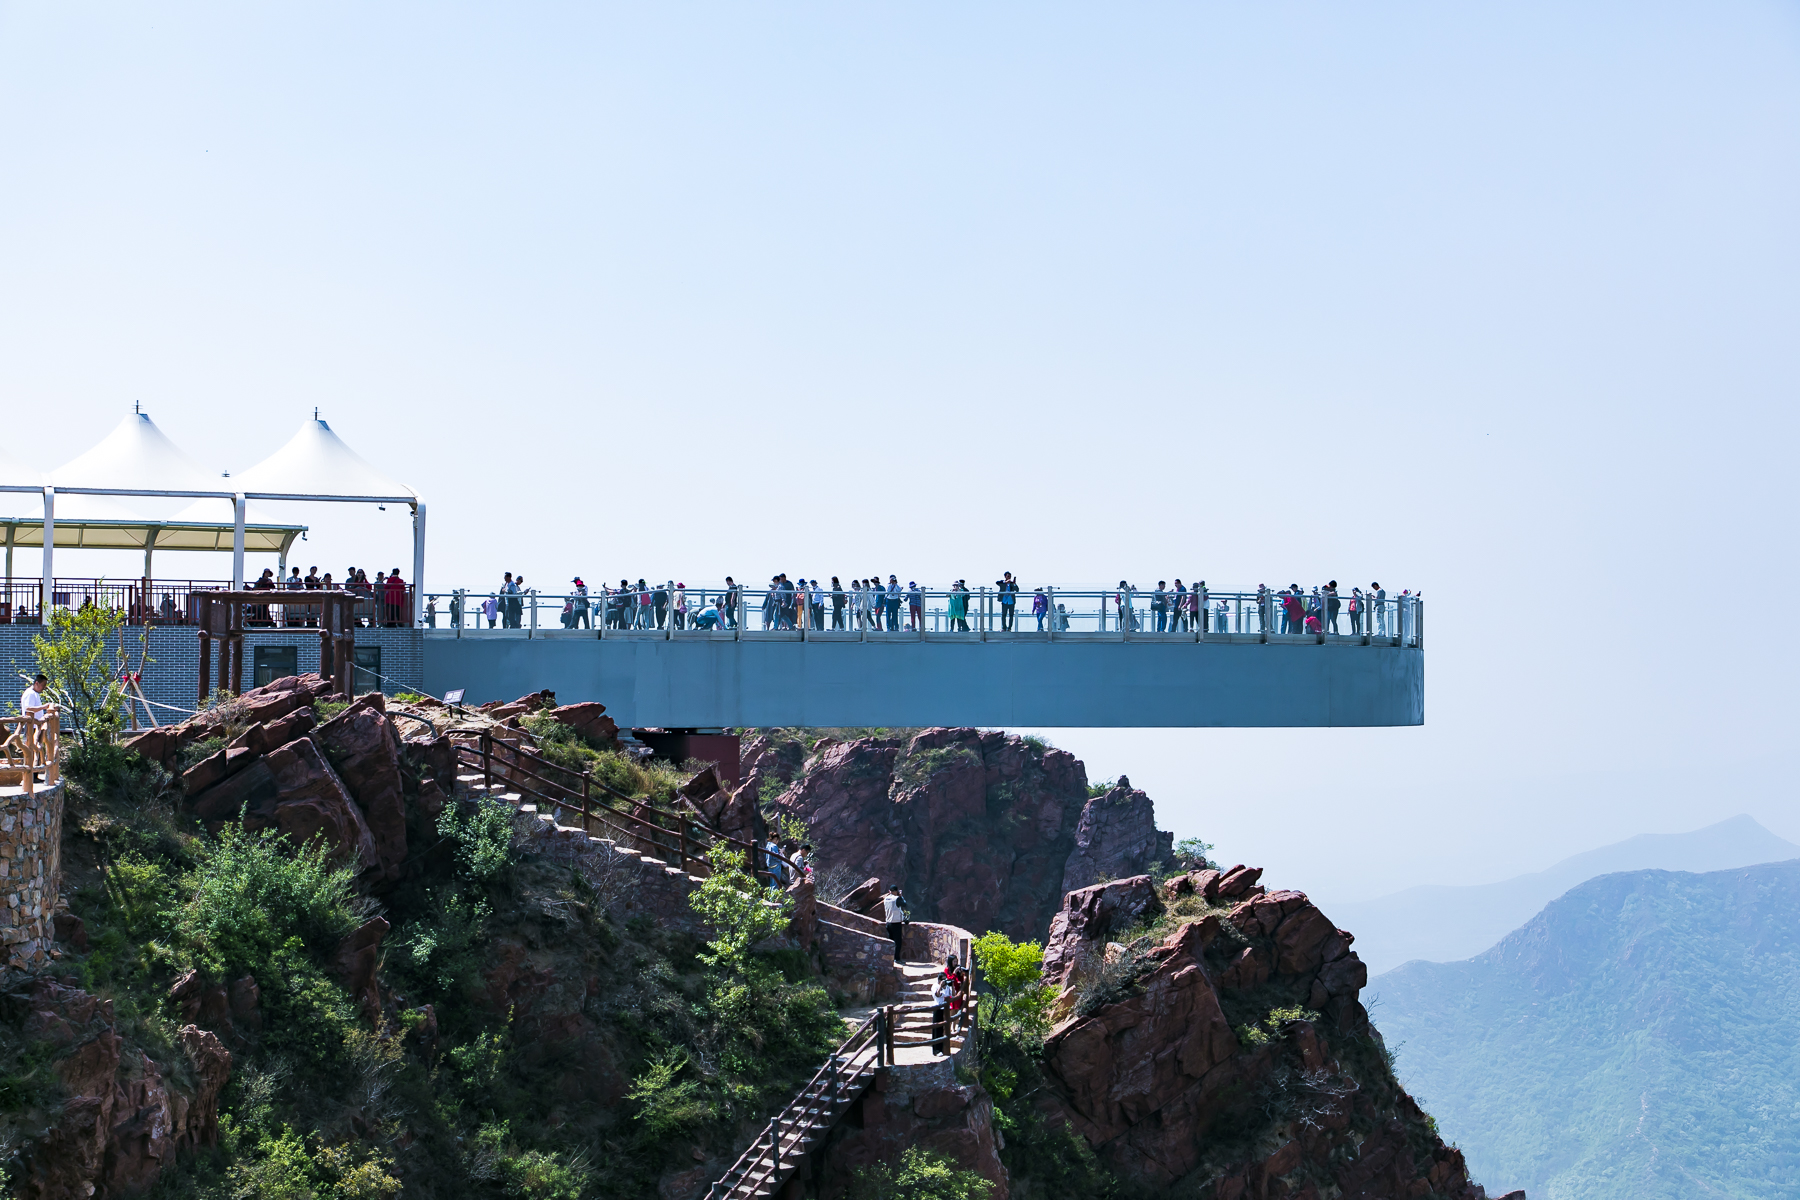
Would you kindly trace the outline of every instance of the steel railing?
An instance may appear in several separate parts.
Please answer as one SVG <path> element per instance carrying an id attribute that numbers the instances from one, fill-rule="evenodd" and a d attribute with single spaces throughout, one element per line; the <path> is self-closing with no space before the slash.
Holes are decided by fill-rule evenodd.
<path id="1" fill-rule="evenodd" d="M 49 604 L 50 608 L 79 609 L 90 605 L 123 613 L 128 625 L 193 626 L 197 620 L 189 597 L 198 592 L 230 590 L 230 581 L 181 579 L 109 579 L 101 577 L 58 577 L 53 580 Z M 355 596 L 351 615 L 359 627 L 410 627 L 414 590 L 409 584 L 403 601 L 389 604 L 385 594 L 375 595 L 372 584 L 369 590 L 332 588 Z M 282 604 L 281 596 L 291 589 L 285 585 L 268 590 L 269 602 L 246 605 L 246 630 L 317 628 L 317 609 Z M 41 624 L 45 606 L 42 580 L 15 579 L 0 587 L 0 624 Z"/>
<path id="2" fill-rule="evenodd" d="M 456 634 L 517 630 L 526 635 L 579 632 L 599 637 L 736 640 L 898 640 L 1093 639 L 1164 641 L 1284 641 L 1422 647 L 1423 605 L 1420 596 L 1298 590 L 1147 592 L 1137 589 L 1044 589 L 1015 593 L 1012 604 L 997 589 L 947 590 L 931 588 L 877 593 L 847 589 L 813 592 L 737 588 L 653 589 L 559 595 L 527 590 L 518 594 L 429 593 L 426 626 L 435 628 L 440 615 Z"/>

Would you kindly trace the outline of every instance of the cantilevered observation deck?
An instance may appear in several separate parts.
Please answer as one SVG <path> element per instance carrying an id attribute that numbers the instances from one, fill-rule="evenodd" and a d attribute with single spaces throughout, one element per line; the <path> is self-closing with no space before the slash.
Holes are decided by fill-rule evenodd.
<path id="1" fill-rule="evenodd" d="M 853 612 L 845 629 L 832 629 L 829 604 L 819 628 L 762 628 L 761 593 L 751 593 L 739 610 L 737 628 L 697 629 L 688 624 L 607 629 L 600 598 L 589 596 L 590 616 L 603 627 L 564 629 L 565 597 L 526 596 L 515 627 L 487 628 L 472 597 L 433 597 L 440 620 L 459 610 L 461 627 L 424 630 L 423 685 L 433 695 L 464 688 L 468 703 L 507 699 L 547 686 L 565 703 L 599 699 L 622 726 L 686 729 L 785 726 L 1293 727 L 1418 725 L 1423 723 L 1423 607 L 1416 599 L 1387 600 L 1381 612 L 1359 611 L 1354 632 L 1341 600 L 1336 631 L 1290 632 L 1274 596 L 1208 594 L 1209 603 L 1226 600 L 1226 615 L 1211 610 L 1203 628 L 1159 622 L 1142 593 L 1120 602 L 1109 594 L 1061 593 L 1062 618 L 1038 628 L 1027 592 L 1008 630 L 996 605 L 974 598 L 962 633 L 937 592 L 928 600 L 921 629 L 860 628 Z"/>

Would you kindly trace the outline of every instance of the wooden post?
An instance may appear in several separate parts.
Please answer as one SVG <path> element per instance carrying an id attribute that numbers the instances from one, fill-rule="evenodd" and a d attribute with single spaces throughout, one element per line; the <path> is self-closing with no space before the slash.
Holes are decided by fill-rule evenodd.
<path id="1" fill-rule="evenodd" d="M 198 629 L 197 707 L 206 702 L 209 678 L 212 672 L 212 652 L 210 628 L 210 599 L 199 593 L 190 593 L 188 600 L 189 611 L 196 621 Z"/>
<path id="2" fill-rule="evenodd" d="M 481 750 L 482 768 L 485 788 L 491 793 L 493 783 L 492 758 L 492 734 L 484 730 L 481 736 Z"/>

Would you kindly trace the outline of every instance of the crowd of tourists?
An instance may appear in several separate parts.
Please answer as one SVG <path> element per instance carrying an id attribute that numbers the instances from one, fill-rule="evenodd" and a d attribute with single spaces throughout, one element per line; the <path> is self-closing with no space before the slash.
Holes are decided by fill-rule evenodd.
<path id="1" fill-rule="evenodd" d="M 928 596 L 949 632 L 971 632 L 972 607 L 985 604 L 991 627 L 1007 633 L 1023 628 L 1068 632 L 1072 614 L 1050 589 L 1039 587 L 1027 593 L 1011 572 L 1006 572 L 980 595 L 959 578 L 946 591 L 880 574 L 848 581 L 774 575 L 761 592 L 748 592 L 729 576 L 722 587 L 691 588 L 683 581 L 621 580 L 592 588 L 580 577 L 573 578 L 561 600 L 560 624 L 566 629 L 649 630 L 732 630 L 742 622 L 758 623 L 763 630 L 918 632 L 925 628 Z M 1345 633 L 1380 636 L 1398 633 L 1398 601 L 1418 597 L 1409 589 L 1392 600 L 1379 582 L 1341 592 L 1336 580 L 1307 589 L 1296 583 L 1276 590 L 1260 584 L 1253 597 L 1211 595 L 1203 579 L 1189 585 L 1179 578 L 1145 590 L 1124 580 L 1100 596 L 1099 624 L 1127 631 Z M 466 612 L 463 592 L 452 597 L 451 624 L 460 627 L 467 616 L 490 627 L 522 628 L 527 592 L 523 576 L 506 571 L 501 587 Z M 428 624 L 435 624 L 435 603 L 428 609 Z"/>
<path id="2" fill-rule="evenodd" d="M 353 618 L 359 626 L 409 627 L 412 623 L 409 601 L 409 589 L 398 567 L 389 572 L 378 571 L 372 582 L 362 568 L 348 567 L 340 583 L 329 571 L 321 576 L 315 565 L 303 577 L 296 565 L 287 578 L 278 578 L 273 568 L 265 568 L 258 579 L 246 585 L 246 591 L 340 591 L 348 593 L 359 601 L 353 610 Z M 320 611 L 310 606 L 299 605 L 285 606 L 276 602 L 251 606 L 246 616 L 248 624 L 281 627 L 317 627 Z M 163 603 L 170 611 L 164 615 L 173 616 L 173 596 L 165 595 Z"/>

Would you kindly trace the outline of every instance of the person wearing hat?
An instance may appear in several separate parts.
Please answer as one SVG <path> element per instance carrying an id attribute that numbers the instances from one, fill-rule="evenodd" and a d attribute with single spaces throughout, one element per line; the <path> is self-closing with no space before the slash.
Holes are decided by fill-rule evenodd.
<path id="1" fill-rule="evenodd" d="M 907 592 L 910 618 L 908 628 L 914 631 L 923 631 L 923 607 L 924 593 L 915 581 L 909 581 Z"/>
<path id="2" fill-rule="evenodd" d="M 571 580 L 571 596 L 572 608 L 569 624 L 571 628 L 591 628 L 590 609 L 588 591 L 583 580 L 578 576 Z"/>

